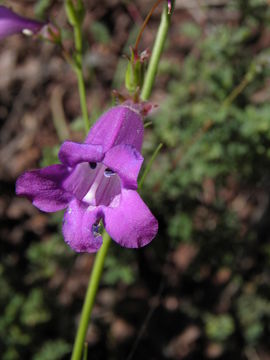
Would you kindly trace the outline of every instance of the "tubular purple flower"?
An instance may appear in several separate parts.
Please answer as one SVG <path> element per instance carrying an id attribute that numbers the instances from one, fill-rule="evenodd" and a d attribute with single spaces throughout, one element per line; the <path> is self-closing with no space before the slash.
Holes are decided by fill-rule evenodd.
<path id="1" fill-rule="evenodd" d="M 0 5 L 0 40 L 8 36 L 18 33 L 23 33 L 27 35 L 37 34 L 45 24 L 45 23 L 19 16 L 10 9 Z"/>
<path id="2" fill-rule="evenodd" d="M 102 244 L 102 238 L 99 232 L 99 225 L 102 220 L 106 230 L 113 239 L 122 246 L 130 248 L 137 248 L 147 245 L 156 235 L 158 228 L 158 223 L 137 192 L 137 179 L 143 160 L 141 153 L 144 129 L 141 116 L 134 108 L 128 105 L 122 105 L 112 108 L 100 117 L 90 131 L 84 143 L 77 143 L 70 141 L 65 141 L 60 148 L 59 157 L 61 164 L 53 165 L 40 170 L 29 171 L 19 177 L 16 184 L 16 193 L 21 196 L 27 196 L 38 209 L 48 212 L 52 212 L 67 208 L 63 222 L 63 232 L 65 241 L 77 252 L 96 252 Z"/>

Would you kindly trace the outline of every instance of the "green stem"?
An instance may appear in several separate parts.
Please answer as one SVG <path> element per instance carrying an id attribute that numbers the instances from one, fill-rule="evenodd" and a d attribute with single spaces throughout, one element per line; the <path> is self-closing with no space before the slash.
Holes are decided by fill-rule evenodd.
<path id="1" fill-rule="evenodd" d="M 84 125 L 86 133 L 88 133 L 90 126 L 88 115 L 87 105 L 86 98 L 86 93 L 84 81 L 83 76 L 82 69 L 80 70 L 76 69 L 77 78 L 78 82 L 78 87 L 79 91 L 80 101 L 82 112 L 83 119 L 84 121 Z"/>
<path id="2" fill-rule="evenodd" d="M 76 73 L 77 77 L 80 100 L 80 101 L 84 123 L 86 134 L 89 130 L 90 126 L 87 107 L 86 91 L 85 86 L 83 75 L 82 56 L 82 37 L 81 24 L 77 23 L 74 26 L 74 36 L 76 53 L 75 57 L 76 67 Z"/>
<path id="3" fill-rule="evenodd" d="M 168 14 L 168 7 L 169 6 L 165 5 L 162 12 L 161 21 L 157 34 L 153 48 L 148 68 L 146 73 L 144 82 L 141 93 L 141 99 L 145 101 L 149 99 L 151 94 L 157 71 L 161 55 L 164 48 L 165 43 L 169 28 L 171 16 L 171 14 Z"/>
<path id="4" fill-rule="evenodd" d="M 71 360 L 81 360 L 82 356 L 85 338 L 87 330 L 93 307 L 103 268 L 104 264 L 105 258 L 107 254 L 111 239 L 107 233 L 104 233 L 103 238 L 103 244 L 96 256 L 91 276 L 89 282 L 87 291 L 83 307 L 79 326 L 76 337 L 75 342 L 73 349 Z"/>
<path id="5" fill-rule="evenodd" d="M 83 360 L 87 360 L 88 356 L 88 343 L 86 343 L 88 342 L 84 343 L 84 347 Z"/>
<path id="6" fill-rule="evenodd" d="M 153 163 L 157 156 L 163 145 L 164 144 L 160 143 L 154 152 L 151 158 L 147 164 L 147 165 L 143 173 L 138 184 L 138 188 L 139 190 L 141 189 L 146 177 L 148 174 L 151 168 Z"/>

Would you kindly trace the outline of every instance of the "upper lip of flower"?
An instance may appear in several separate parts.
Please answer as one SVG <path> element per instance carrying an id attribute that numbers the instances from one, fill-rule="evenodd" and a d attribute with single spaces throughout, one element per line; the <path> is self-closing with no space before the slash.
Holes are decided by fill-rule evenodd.
<path id="1" fill-rule="evenodd" d="M 130 247 L 138 247 L 143 246 L 150 242 L 156 234 L 158 226 L 156 220 L 137 193 L 137 179 L 143 159 L 140 153 L 143 136 L 143 126 L 140 115 L 129 107 L 119 106 L 111 109 L 100 118 L 90 131 L 84 144 L 80 144 L 69 141 L 64 142 L 59 151 L 59 158 L 62 164 L 52 166 L 39 170 L 33 170 L 22 175 L 17 181 L 16 188 L 17 194 L 26 196 L 32 200 L 34 205 L 45 211 L 56 211 L 68 207 L 64 217 L 63 231 L 65 239 L 70 246 L 77 251 L 95 251 L 101 246 L 102 238 L 97 233 L 97 225 L 100 219 L 103 219 L 105 228 L 112 238 L 123 246 Z"/>

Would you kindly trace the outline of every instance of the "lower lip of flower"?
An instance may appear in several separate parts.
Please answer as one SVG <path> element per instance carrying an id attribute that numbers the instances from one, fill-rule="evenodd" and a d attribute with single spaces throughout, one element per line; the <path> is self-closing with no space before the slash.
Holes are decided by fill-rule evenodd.
<path id="1" fill-rule="evenodd" d="M 86 203 L 90 206 L 97 206 L 101 205 L 115 207 L 119 205 L 121 190 L 121 184 L 119 176 L 110 169 L 106 167 L 103 163 L 84 162 L 77 165 L 63 185 L 68 191 L 72 192 L 77 199 Z"/>

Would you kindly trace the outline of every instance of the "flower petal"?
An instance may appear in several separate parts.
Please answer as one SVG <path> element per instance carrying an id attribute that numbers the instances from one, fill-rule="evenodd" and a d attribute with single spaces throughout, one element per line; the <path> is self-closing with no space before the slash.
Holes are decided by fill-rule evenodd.
<path id="1" fill-rule="evenodd" d="M 137 178 L 142 164 L 144 159 L 141 154 L 137 151 L 135 147 L 128 145 L 118 145 L 108 150 L 103 161 L 103 164 L 118 174 L 123 182 L 123 186 L 127 188 L 137 189 Z"/>
<path id="2" fill-rule="evenodd" d="M 0 39 L 4 38 L 10 35 L 22 32 L 24 30 L 28 30 L 32 33 L 37 33 L 44 25 L 44 23 L 37 21 L 25 18 L 18 15 L 11 10 L 3 6 L 0 6 Z"/>
<path id="3" fill-rule="evenodd" d="M 59 151 L 59 158 L 61 162 L 65 165 L 70 166 L 74 166 L 79 163 L 84 162 L 98 162 L 102 160 L 104 155 L 103 156 L 102 146 L 99 145 L 83 144 L 70 141 L 65 141 L 62 145 Z"/>
<path id="4" fill-rule="evenodd" d="M 71 201 L 67 210 L 65 213 L 63 223 L 63 232 L 64 238 L 68 245 L 74 250 L 78 252 L 95 252 L 99 249 L 102 244 L 102 236 L 96 233 L 93 228 L 95 224 L 99 221 L 102 216 L 101 210 L 96 207 L 90 207 L 79 200 L 75 199 Z"/>
<path id="5" fill-rule="evenodd" d="M 104 207 L 104 225 L 107 231 L 112 238 L 123 247 L 132 248 L 138 248 L 146 245 L 156 236 L 158 229 L 158 223 L 157 221 L 139 195 L 136 191 L 123 189 L 119 206 L 115 208 Z"/>
<path id="6" fill-rule="evenodd" d="M 16 195 L 25 196 L 30 199 L 37 208 L 46 212 L 52 212 L 61 210 L 67 207 L 68 203 L 72 197 L 72 194 L 63 190 L 61 186 L 63 181 L 68 177 L 69 172 L 65 166 L 61 165 L 54 165 L 38 170 L 34 170 L 26 172 L 17 179 L 16 186 Z"/>
<path id="7" fill-rule="evenodd" d="M 104 153 L 109 149 L 114 146 L 122 144 L 134 146 L 140 152 L 142 145 L 144 128 L 143 126 L 142 117 L 134 110 L 128 107 L 124 106 L 118 106 L 112 108 L 102 115 L 94 125 L 91 129 L 87 137 L 85 142 L 89 144 L 99 144 L 103 146 Z"/>

